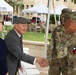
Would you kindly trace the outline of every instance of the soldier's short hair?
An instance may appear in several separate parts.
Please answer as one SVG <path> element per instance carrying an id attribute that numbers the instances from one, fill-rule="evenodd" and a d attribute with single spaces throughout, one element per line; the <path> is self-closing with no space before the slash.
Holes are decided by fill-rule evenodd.
<path id="1" fill-rule="evenodd" d="M 64 14 L 68 12 L 72 12 L 72 10 L 68 8 L 64 8 L 63 10 L 62 8 L 62 14 Z"/>
<path id="2" fill-rule="evenodd" d="M 61 17 L 65 17 L 63 16 L 68 12 L 72 12 L 72 10 L 68 8 L 63 8 L 65 9 L 62 9 Z"/>
<path id="3" fill-rule="evenodd" d="M 66 13 L 71 12 L 72 12 L 72 10 L 68 8 L 64 8 L 62 11 L 61 16 L 61 24 L 64 25 L 64 22 L 65 18 L 64 17 Z"/>
<path id="4" fill-rule="evenodd" d="M 68 19 L 76 20 L 76 11 L 74 12 L 66 12 L 68 13 L 64 14 L 64 18 L 65 20 Z"/>

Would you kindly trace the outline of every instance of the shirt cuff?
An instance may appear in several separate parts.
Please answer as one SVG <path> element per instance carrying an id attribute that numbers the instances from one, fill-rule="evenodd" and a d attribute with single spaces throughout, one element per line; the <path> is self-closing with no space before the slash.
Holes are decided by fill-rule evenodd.
<path id="1" fill-rule="evenodd" d="M 36 62 L 36 59 L 35 57 L 33 64 L 37 63 Z"/>

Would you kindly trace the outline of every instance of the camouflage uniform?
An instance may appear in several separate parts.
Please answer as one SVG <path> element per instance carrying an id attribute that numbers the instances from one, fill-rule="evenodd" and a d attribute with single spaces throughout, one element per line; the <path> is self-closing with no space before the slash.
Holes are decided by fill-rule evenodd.
<path id="1" fill-rule="evenodd" d="M 66 33 L 65 34 L 65 29 L 63 25 L 60 25 L 56 27 L 53 32 L 51 41 L 49 47 L 48 45 L 47 57 L 49 61 L 50 66 L 49 67 L 49 75 L 60 75 L 61 72 L 62 74 L 63 75 L 76 75 L 76 31 L 71 35 L 70 35 Z M 74 13 L 72 14 L 73 13 L 69 14 L 71 13 L 68 14 L 68 13 L 64 15 L 66 20 L 67 17 L 68 18 L 75 19 L 76 17 L 75 13 L 76 14 L 76 12 Z"/>
<path id="2" fill-rule="evenodd" d="M 64 15 L 68 12 L 72 12 L 72 10 L 67 8 L 65 8 L 62 10 L 61 17 L 61 23 L 63 26 L 64 22 Z"/>

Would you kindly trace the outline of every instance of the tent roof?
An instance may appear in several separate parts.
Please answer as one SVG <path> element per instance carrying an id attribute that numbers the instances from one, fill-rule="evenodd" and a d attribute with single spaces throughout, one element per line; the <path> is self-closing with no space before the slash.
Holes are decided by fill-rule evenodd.
<path id="1" fill-rule="evenodd" d="M 13 12 L 13 7 L 8 4 L 8 3 L 3 0 L 0 0 L 0 11 L 4 11 Z"/>
<path id="2" fill-rule="evenodd" d="M 47 6 L 46 6 L 41 2 L 31 8 L 22 10 L 22 12 L 29 13 L 41 13 L 45 14 L 48 13 L 48 9 Z"/>
<path id="3" fill-rule="evenodd" d="M 55 14 L 56 14 L 60 15 L 62 10 L 62 9 L 67 8 L 69 8 L 63 4 L 61 4 L 55 8 Z M 51 12 L 51 14 L 54 14 L 54 9 L 52 9 Z"/>

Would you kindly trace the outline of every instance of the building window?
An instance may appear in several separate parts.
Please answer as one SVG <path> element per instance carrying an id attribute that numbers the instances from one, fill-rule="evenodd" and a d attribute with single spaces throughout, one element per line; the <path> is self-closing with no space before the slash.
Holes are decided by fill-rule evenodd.
<path id="1" fill-rule="evenodd" d="M 38 16 L 42 15 L 38 13 Z"/>
<path id="2" fill-rule="evenodd" d="M 27 10 L 29 7 L 29 5 L 26 5 Z"/>
<path id="3" fill-rule="evenodd" d="M 33 5 L 30 6 L 33 7 Z"/>
<path id="4" fill-rule="evenodd" d="M 21 0 L 16 0 L 19 1 L 23 1 Z"/>
<path id="5" fill-rule="evenodd" d="M 73 0 L 70 1 L 73 2 Z"/>
<path id="6" fill-rule="evenodd" d="M 33 5 L 30 6 L 33 7 Z M 32 12 L 31 15 L 33 15 Z"/>
<path id="7" fill-rule="evenodd" d="M 29 7 L 29 5 L 26 5 L 26 9 L 30 8 Z M 30 15 L 28 13 L 25 14 Z"/>
<path id="8" fill-rule="evenodd" d="M 67 2 L 67 0 L 64 0 L 64 2 Z"/>

